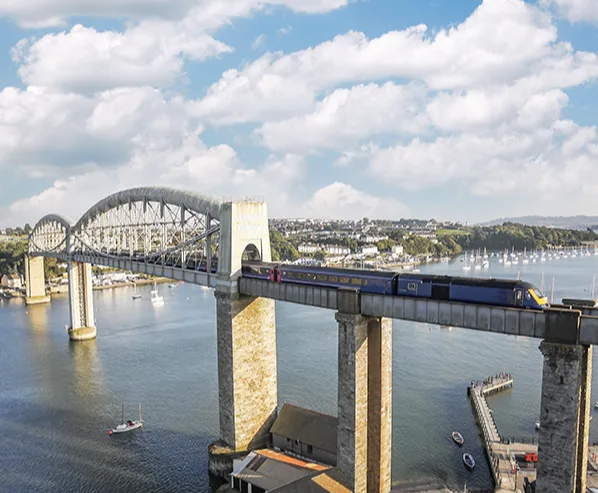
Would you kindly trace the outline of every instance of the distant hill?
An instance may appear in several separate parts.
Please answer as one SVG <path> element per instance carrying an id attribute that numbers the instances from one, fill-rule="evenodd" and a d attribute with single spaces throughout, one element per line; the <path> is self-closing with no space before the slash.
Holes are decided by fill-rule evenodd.
<path id="1" fill-rule="evenodd" d="M 510 218 L 501 218 L 478 224 L 481 226 L 488 226 L 499 225 L 508 222 L 517 223 L 532 226 L 541 226 L 566 229 L 586 229 L 589 227 L 593 229 L 598 229 L 598 216 L 588 216 L 578 215 L 576 216 L 526 216 Z"/>

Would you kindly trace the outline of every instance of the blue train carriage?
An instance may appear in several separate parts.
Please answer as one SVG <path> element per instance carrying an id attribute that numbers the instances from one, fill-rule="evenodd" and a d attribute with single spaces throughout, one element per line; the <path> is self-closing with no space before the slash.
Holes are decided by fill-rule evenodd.
<path id="1" fill-rule="evenodd" d="M 269 263 L 259 262 L 243 262 L 242 267 L 242 274 L 244 277 L 262 279 L 266 280 L 277 281 L 277 269 L 278 265 Z"/>
<path id="2" fill-rule="evenodd" d="M 549 306 L 548 301 L 540 291 L 530 283 L 517 280 L 487 279 L 409 274 L 399 274 L 396 279 L 396 295 L 401 296 L 428 298 L 440 300 L 514 307 L 536 309 L 542 309 Z"/>
<path id="3" fill-rule="evenodd" d="M 397 273 L 385 271 L 380 271 L 310 267 L 294 265 L 281 265 L 278 267 L 279 277 L 279 281 L 285 283 L 305 284 L 333 288 L 351 288 L 358 289 L 362 292 L 369 293 L 393 295 L 393 280 Z"/>

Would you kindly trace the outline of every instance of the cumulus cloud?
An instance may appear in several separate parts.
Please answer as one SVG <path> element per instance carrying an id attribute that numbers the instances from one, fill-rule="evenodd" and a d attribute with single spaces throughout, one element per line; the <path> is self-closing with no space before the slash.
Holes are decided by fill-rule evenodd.
<path id="1" fill-rule="evenodd" d="M 14 60 L 21 65 L 18 72 L 23 82 L 29 85 L 43 86 L 66 92 L 72 91 L 90 93 L 115 87 L 148 85 L 163 87 L 171 85 L 182 72 L 185 57 L 200 60 L 232 51 L 230 47 L 218 41 L 191 25 L 158 21 L 147 21 L 123 32 L 107 31 L 101 32 L 77 24 L 68 32 L 44 35 L 41 39 L 19 43 L 14 51 Z"/>
<path id="2" fill-rule="evenodd" d="M 358 190 L 346 183 L 335 182 L 316 191 L 307 202 L 303 208 L 304 215 L 315 217 L 337 219 L 350 219 L 366 217 L 381 218 L 396 218 L 403 217 L 408 214 L 407 206 L 392 198 L 376 197 Z"/>
<path id="3" fill-rule="evenodd" d="M 246 13 L 255 9 L 262 9 L 267 6 L 282 6 L 297 12 L 312 14 L 328 12 L 346 6 L 350 0 L 82 0 L 21 0 L 0 3 L 0 14 L 15 19 L 25 27 L 39 27 L 60 26 L 69 18 L 80 16 L 91 16 L 115 18 L 159 18 L 180 19 L 186 16 L 190 10 L 199 7 L 203 12 L 205 17 L 235 15 L 240 12 Z"/>
<path id="4" fill-rule="evenodd" d="M 572 22 L 579 22 L 583 21 L 598 22 L 598 3 L 594 0 L 540 0 L 540 4 L 546 7 L 554 7 L 560 15 Z"/>
<path id="5" fill-rule="evenodd" d="M 257 132 L 262 138 L 265 145 L 271 149 L 304 152 L 316 149 L 341 149 L 357 140 L 380 134 L 416 134 L 424 131 L 426 124 L 423 108 L 426 89 L 417 85 L 403 86 L 388 82 L 383 85 L 371 84 L 354 86 L 350 89 L 337 89 L 317 104 L 313 112 L 306 115 L 276 122 L 265 123 Z"/>
<path id="6" fill-rule="evenodd" d="M 229 70 L 209 90 L 204 99 L 198 102 L 197 114 L 214 122 L 231 121 L 223 116 L 233 114 L 237 107 L 235 122 L 258 121 L 270 118 L 288 103 L 288 93 L 298 92 L 303 107 L 313 102 L 318 91 L 340 84 L 386 78 L 406 78 L 424 81 L 431 89 L 455 89 L 481 87 L 487 84 L 504 83 L 533 73 L 535 66 L 557 50 L 564 49 L 556 43 L 557 31 L 549 16 L 537 8 L 520 0 L 485 0 L 461 25 L 429 35 L 426 25 L 413 26 L 401 31 L 393 31 L 370 40 L 363 33 L 350 32 L 318 45 L 292 54 L 270 53 L 240 69 Z M 287 115 L 297 111 L 297 105 L 289 108 Z"/>

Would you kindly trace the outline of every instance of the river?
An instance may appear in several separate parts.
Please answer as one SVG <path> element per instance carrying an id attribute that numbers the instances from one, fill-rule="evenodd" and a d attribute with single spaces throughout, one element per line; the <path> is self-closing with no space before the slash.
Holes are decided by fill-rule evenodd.
<path id="1" fill-rule="evenodd" d="M 84 491 L 89 492 L 210 492 L 207 470 L 207 447 L 218 435 L 218 413 L 215 300 L 212 292 L 186 283 L 172 289 L 159 285 L 166 304 L 153 308 L 149 302 L 150 285 L 141 289 L 143 300 L 131 300 L 132 288 L 96 291 L 94 297 L 98 333 L 97 340 L 70 344 L 64 328 L 68 320 L 68 302 L 65 295 L 54 296 L 50 305 L 26 307 L 21 300 L 0 301 L 0 492 Z M 533 437 L 539 413 L 542 360 L 538 340 L 405 322 L 393 321 L 393 481 L 436 478 L 456 486 L 491 486 L 491 478 L 466 392 L 468 383 L 505 370 L 515 378 L 514 388 L 489 399 L 501 435 Z M 336 415 L 337 328 L 333 311 L 276 303 L 279 403 L 286 401 Z M 543 272 L 547 287 L 555 276 L 556 297 L 588 297 L 593 275 L 598 272 L 598 258 L 593 256 L 507 267 L 492 261 L 489 271 L 472 275 L 521 278 L 540 285 Z M 122 402 L 128 416 L 135 418 L 140 401 L 143 405 L 144 430 L 111 438 L 106 431 L 120 422 Z M 453 445 L 450 432 L 459 429 L 478 464 L 473 472 L 466 471 L 461 461 L 462 450 Z M 463 275 L 461 262 L 423 266 L 420 271 Z M 590 440 L 598 442 L 598 433 L 594 427 Z"/>

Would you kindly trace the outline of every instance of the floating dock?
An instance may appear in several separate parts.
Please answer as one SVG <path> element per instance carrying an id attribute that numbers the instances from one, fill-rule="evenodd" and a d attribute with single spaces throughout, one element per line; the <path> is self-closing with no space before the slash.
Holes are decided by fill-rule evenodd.
<path id="1" fill-rule="evenodd" d="M 468 387 L 468 391 L 476 417 L 482 431 L 484 446 L 493 476 L 496 492 L 515 491 L 518 487 L 522 491 L 523 481 L 526 476 L 530 482 L 534 480 L 536 476 L 535 461 L 530 461 L 529 466 L 522 469 L 518 463 L 518 459 L 525 461 L 527 457 L 537 459 L 537 443 L 519 443 L 502 439 L 499 433 L 485 396 L 502 391 L 513 386 L 513 377 L 506 373 L 489 377 L 481 382 L 475 381 Z"/>

